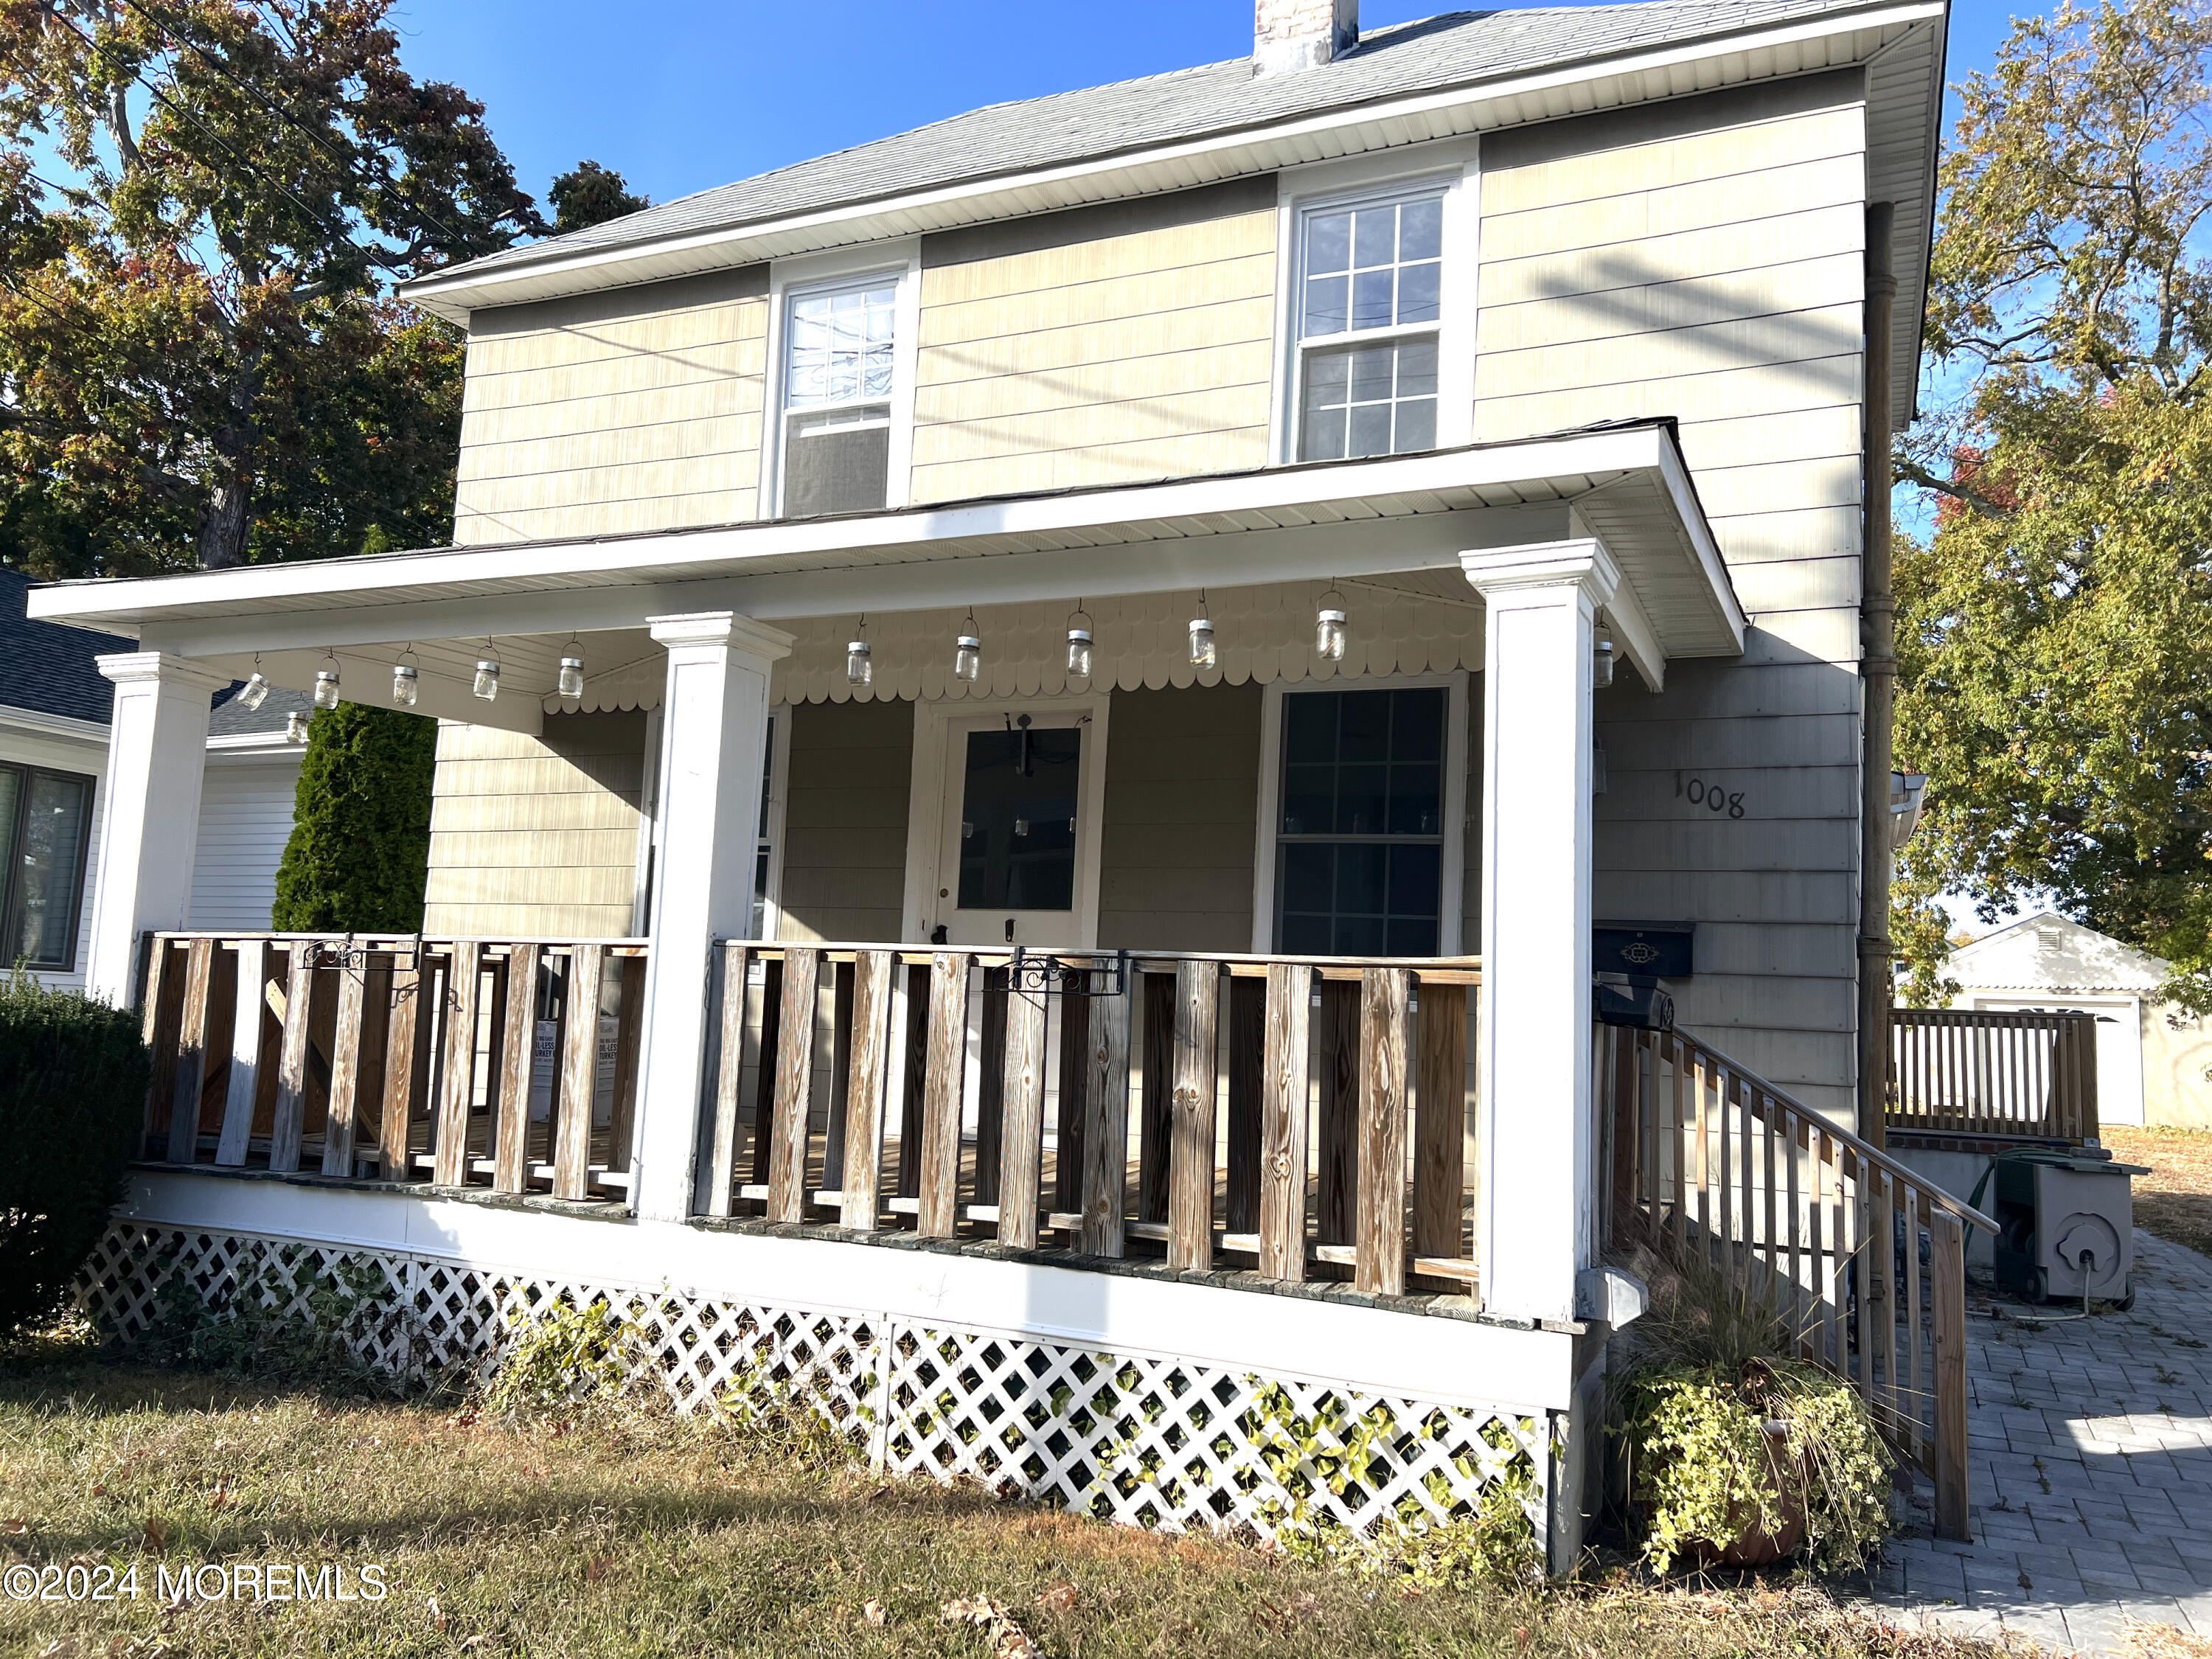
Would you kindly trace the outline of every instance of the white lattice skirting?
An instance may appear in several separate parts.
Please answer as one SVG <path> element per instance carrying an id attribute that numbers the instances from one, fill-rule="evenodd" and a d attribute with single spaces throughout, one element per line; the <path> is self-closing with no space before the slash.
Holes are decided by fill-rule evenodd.
<path id="1" fill-rule="evenodd" d="M 1248 1525 L 1265 1534 L 1291 1507 L 1262 1451 L 1273 1431 L 1290 1418 L 1327 1425 L 1380 1425 L 1364 1480 L 1314 1495 L 1327 1516 L 1353 1528 L 1464 1515 L 1486 1484 L 1517 1466 L 1535 1477 L 1527 1505 L 1541 1536 L 1555 1459 L 1553 1413 L 1453 1403 L 1193 1359 L 1133 1353 L 899 1314 L 828 1312 L 572 1273 L 525 1273 L 402 1249 L 127 1218 L 116 1222 L 88 1267 L 82 1289 L 86 1310 L 106 1332 L 126 1340 L 143 1334 L 167 1297 L 188 1294 L 218 1313 L 244 1294 L 301 1320 L 343 1316 L 343 1334 L 358 1356 L 391 1372 L 418 1376 L 444 1367 L 486 1368 L 534 1308 L 562 1297 L 580 1306 L 603 1297 L 642 1333 L 649 1363 L 678 1405 L 690 1408 L 728 1390 L 780 1387 L 862 1435 L 880 1467 L 949 1480 L 961 1475 L 1122 1522 L 1166 1527 Z M 1285 1302 L 1274 1312 L 1295 1320 L 1302 1304 Z"/>

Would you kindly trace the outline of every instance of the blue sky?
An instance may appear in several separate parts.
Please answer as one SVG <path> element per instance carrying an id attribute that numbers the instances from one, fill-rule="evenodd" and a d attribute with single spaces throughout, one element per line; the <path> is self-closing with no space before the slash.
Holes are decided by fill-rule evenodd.
<path id="1" fill-rule="evenodd" d="M 1095 0 L 1076 6 L 994 0 L 400 0 L 392 19 L 404 38 L 404 58 L 416 75 L 453 81 L 488 104 L 489 121 L 526 188 L 542 198 L 551 176 L 587 156 L 611 166 L 658 202 L 934 120 L 977 106 L 1242 56 L 1249 51 L 1251 0 Z M 1953 21 L 1951 78 L 1990 60 L 2013 9 L 1985 0 L 1960 0 Z M 1435 14 L 1435 0 L 1365 0 L 1362 24 L 1373 27 Z"/>

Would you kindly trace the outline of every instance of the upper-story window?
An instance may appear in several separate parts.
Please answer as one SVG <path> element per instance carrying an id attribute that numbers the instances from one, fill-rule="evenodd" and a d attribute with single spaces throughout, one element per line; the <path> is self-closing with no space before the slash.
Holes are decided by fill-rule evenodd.
<path id="1" fill-rule="evenodd" d="M 793 517 L 883 508 L 886 505 L 892 422 L 898 289 L 896 278 L 879 276 L 842 286 L 815 289 L 790 295 L 785 337 L 781 514 Z"/>
<path id="2" fill-rule="evenodd" d="M 1443 192 L 1438 190 L 1377 200 L 1310 207 L 1301 213 L 1297 304 L 1298 344 L 1298 459 L 1327 460 L 1425 450 L 1436 447 L 1443 239 Z"/>

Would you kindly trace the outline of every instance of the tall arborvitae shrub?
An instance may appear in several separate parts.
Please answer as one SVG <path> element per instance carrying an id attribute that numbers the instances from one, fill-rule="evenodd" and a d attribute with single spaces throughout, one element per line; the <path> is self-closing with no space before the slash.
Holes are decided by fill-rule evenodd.
<path id="1" fill-rule="evenodd" d="M 287 932 L 414 932 L 422 926 L 436 742 L 435 720 L 348 702 L 314 716 L 297 787 L 295 823 L 277 872 L 271 925 Z"/>
<path id="2" fill-rule="evenodd" d="M 109 1212 L 124 1194 L 125 1167 L 142 1132 L 150 1068 L 136 1014 L 70 992 L 48 991 L 20 972 L 0 982 L 0 1334 L 56 1310 L 106 1224 Z"/>

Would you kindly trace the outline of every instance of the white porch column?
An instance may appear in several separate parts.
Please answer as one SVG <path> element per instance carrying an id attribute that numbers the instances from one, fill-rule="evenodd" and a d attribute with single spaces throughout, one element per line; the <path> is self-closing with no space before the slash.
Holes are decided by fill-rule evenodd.
<path id="1" fill-rule="evenodd" d="M 690 1214 L 696 1161 L 713 941 L 746 932 L 753 885 L 772 663 L 789 652 L 792 636 L 730 611 L 649 618 L 652 634 L 668 651 L 659 767 L 659 848 L 653 872 L 647 1012 L 639 1087 L 640 1121 L 632 1198 L 641 1218 L 679 1221 Z"/>
<path id="2" fill-rule="evenodd" d="M 212 695 L 231 684 L 228 677 L 160 652 L 106 654 L 94 659 L 101 673 L 114 684 L 109 758 L 86 977 L 87 994 L 126 1007 L 132 999 L 139 938 L 147 930 L 180 930 L 185 924 L 191 893 Z"/>
<path id="3" fill-rule="evenodd" d="M 1480 943 L 1484 968 L 1480 1010 L 1482 1175 L 1480 1257 L 1485 1307 L 1508 1318 L 1565 1320 L 1574 1317 L 1577 1272 L 1594 1259 L 1592 1057 L 1592 660 L 1595 612 L 1613 597 L 1619 569 L 1598 542 L 1582 541 L 1462 553 L 1462 567 L 1486 604 Z"/>

